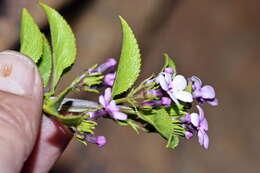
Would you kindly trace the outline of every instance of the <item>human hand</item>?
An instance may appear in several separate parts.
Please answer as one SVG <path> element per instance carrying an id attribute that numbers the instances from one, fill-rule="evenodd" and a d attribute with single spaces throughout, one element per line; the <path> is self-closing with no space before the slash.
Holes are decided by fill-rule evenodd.
<path id="1" fill-rule="evenodd" d="M 49 171 L 61 154 L 70 140 L 72 135 L 67 129 L 56 121 L 48 117 L 42 115 L 42 109 L 43 87 L 36 65 L 28 58 L 12 51 L 0 52 L 0 168 L 1 172 L 8 173 L 24 172 L 29 173 L 44 173 Z"/>

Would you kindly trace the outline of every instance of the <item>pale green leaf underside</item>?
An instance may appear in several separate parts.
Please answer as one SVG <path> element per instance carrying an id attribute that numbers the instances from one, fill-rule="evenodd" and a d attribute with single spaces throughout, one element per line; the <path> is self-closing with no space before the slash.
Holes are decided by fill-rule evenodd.
<path id="1" fill-rule="evenodd" d="M 43 40 L 43 52 L 41 60 L 38 65 L 38 68 L 42 78 L 43 79 L 44 87 L 48 86 L 48 83 L 50 78 L 52 67 L 52 58 L 51 49 L 48 41 L 46 37 L 42 34 Z"/>
<path id="2" fill-rule="evenodd" d="M 177 73 L 176 68 L 176 66 L 174 62 L 169 56 L 167 53 L 162 54 L 164 55 L 165 61 L 165 66 L 163 67 L 169 67 L 173 69 L 174 70 L 174 74 L 176 74 Z"/>
<path id="3" fill-rule="evenodd" d="M 121 52 L 118 68 L 116 73 L 116 77 L 112 91 L 112 95 L 113 97 L 126 91 L 133 85 L 139 75 L 140 71 L 141 63 L 141 57 L 140 52 L 137 41 L 130 27 L 123 18 L 119 16 L 120 21 L 121 21 L 123 36 Z"/>
<path id="4" fill-rule="evenodd" d="M 30 14 L 26 9 L 24 9 L 22 10 L 21 21 L 20 40 L 21 47 L 20 48 L 20 52 L 28 56 L 36 63 L 40 58 L 42 54 L 42 49 L 43 45 L 42 40 L 42 36 L 39 28 Z"/>
<path id="5" fill-rule="evenodd" d="M 139 114 L 140 118 L 141 118 L 146 121 L 154 127 L 158 132 L 161 136 L 168 140 L 168 142 L 167 147 L 174 148 L 178 145 L 178 141 L 176 141 L 178 137 L 179 136 L 174 136 L 174 126 L 171 119 L 166 110 L 162 108 L 163 109 L 154 110 L 150 112 L 147 115 L 144 113 Z"/>
<path id="6" fill-rule="evenodd" d="M 53 73 L 51 85 L 51 89 L 54 90 L 54 89 L 59 81 L 59 80 L 63 73 L 64 69 L 71 66 L 74 62 L 76 57 L 76 44 L 75 37 L 69 25 L 68 24 L 60 14 L 55 10 L 42 3 L 40 3 L 40 5 L 44 10 L 48 18 L 49 23 L 51 32 L 53 59 Z"/>

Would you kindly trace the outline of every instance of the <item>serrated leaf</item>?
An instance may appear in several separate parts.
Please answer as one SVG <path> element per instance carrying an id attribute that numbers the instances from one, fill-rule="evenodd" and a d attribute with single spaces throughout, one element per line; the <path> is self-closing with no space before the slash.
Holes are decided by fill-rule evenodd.
<path id="1" fill-rule="evenodd" d="M 54 90 L 65 69 L 69 67 L 74 63 L 76 56 L 76 44 L 75 37 L 70 27 L 63 17 L 55 10 L 40 2 L 40 6 L 44 9 L 45 14 L 47 15 L 50 27 L 52 44 L 53 58 L 53 74 L 52 78 L 51 89 Z"/>
<path id="2" fill-rule="evenodd" d="M 52 67 L 52 60 L 51 49 L 49 43 L 47 39 L 44 35 L 45 34 L 42 34 L 43 40 L 43 52 L 41 60 L 38 65 L 38 68 L 42 78 L 44 85 L 44 87 L 48 86 L 49 81 L 51 73 Z"/>
<path id="3" fill-rule="evenodd" d="M 158 132 L 161 136 L 168 140 L 168 142 L 167 147 L 174 148 L 178 145 L 172 145 L 178 143 L 178 141 L 174 141 L 175 139 L 173 138 L 174 132 L 174 128 L 175 124 L 173 124 L 171 119 L 166 110 L 162 108 L 163 109 L 159 109 L 153 110 L 149 112 L 139 112 L 139 117 L 144 120 L 146 121 L 154 127 Z"/>
<path id="4" fill-rule="evenodd" d="M 174 62 L 169 56 L 167 53 L 164 53 L 163 55 L 165 59 L 165 63 L 164 68 L 169 67 L 173 69 L 174 70 L 174 74 L 176 74 L 177 73 L 176 66 Z"/>
<path id="5" fill-rule="evenodd" d="M 173 104 L 171 107 L 167 108 L 166 109 L 169 115 L 172 116 L 181 116 L 181 110 L 183 110 L 179 107 L 177 106 L 179 105 Z M 182 104 L 181 106 L 183 107 Z"/>
<path id="6" fill-rule="evenodd" d="M 23 9 L 22 11 L 21 20 L 20 39 L 21 48 L 20 46 L 20 52 L 28 56 L 36 63 L 40 58 L 42 54 L 43 41 L 42 40 L 42 35 L 39 28 L 35 22 L 33 18 L 30 14 L 26 9 Z"/>
<path id="7" fill-rule="evenodd" d="M 140 71 L 141 63 L 141 57 L 140 52 L 137 41 L 135 37 L 131 28 L 121 16 L 119 16 L 119 18 L 121 22 L 123 34 L 123 38 L 121 52 L 118 68 L 116 74 L 116 78 L 113 87 L 112 91 L 112 95 L 113 97 L 126 91 L 133 85 L 139 75 Z"/>
<path id="8" fill-rule="evenodd" d="M 137 123 L 130 119 L 129 119 L 125 121 L 118 121 L 120 120 L 115 121 L 118 125 L 123 126 L 130 126 L 138 135 L 140 133 L 139 130 L 140 129 L 142 128 Z"/>

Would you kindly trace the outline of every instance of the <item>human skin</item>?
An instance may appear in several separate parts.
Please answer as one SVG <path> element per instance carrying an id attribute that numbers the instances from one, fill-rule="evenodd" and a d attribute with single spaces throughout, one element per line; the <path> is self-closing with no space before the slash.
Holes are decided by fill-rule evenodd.
<path id="1" fill-rule="evenodd" d="M 41 79 L 36 66 L 29 58 L 15 51 L 5 51 L 0 53 L 0 171 L 6 173 L 16 173 L 20 172 L 33 173 L 44 173 L 48 172 L 64 150 L 73 135 L 63 126 L 53 119 L 42 114 L 43 87 Z"/>

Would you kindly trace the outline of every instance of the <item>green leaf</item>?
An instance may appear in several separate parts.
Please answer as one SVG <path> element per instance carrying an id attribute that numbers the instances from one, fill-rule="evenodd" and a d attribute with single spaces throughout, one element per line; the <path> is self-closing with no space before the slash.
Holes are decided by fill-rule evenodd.
<path id="1" fill-rule="evenodd" d="M 174 70 L 174 74 L 176 74 L 177 73 L 176 66 L 174 62 L 169 56 L 167 53 L 164 53 L 163 55 L 165 59 L 165 63 L 164 68 L 169 67 L 173 69 Z"/>
<path id="2" fill-rule="evenodd" d="M 170 116 L 169 116 L 167 111 L 163 108 L 160 109 L 158 109 L 147 112 L 139 112 L 138 115 L 139 117 L 153 126 L 158 132 L 161 136 L 168 140 L 168 142 L 167 147 L 174 148 L 178 145 L 175 145 L 179 142 L 174 140 L 178 140 L 177 137 L 174 137 L 173 139 L 176 124 L 173 124 Z"/>
<path id="3" fill-rule="evenodd" d="M 52 60 L 51 49 L 49 43 L 47 39 L 44 35 L 45 34 L 42 34 L 43 40 L 43 52 L 41 60 L 38 65 L 38 68 L 42 78 L 43 79 L 44 87 L 48 86 L 49 81 L 51 73 L 52 67 Z"/>
<path id="4" fill-rule="evenodd" d="M 166 108 L 166 110 L 170 116 L 176 116 L 174 117 L 178 116 L 177 117 L 187 114 L 187 112 L 185 112 L 185 107 L 183 105 L 179 105 L 173 104 L 170 106 L 172 107 Z"/>
<path id="5" fill-rule="evenodd" d="M 53 91 L 62 75 L 64 70 L 69 67 L 74 63 L 76 56 L 76 44 L 75 37 L 69 25 L 68 24 L 60 14 L 55 10 L 42 3 L 40 3 L 40 5 L 44 10 L 48 18 L 49 23 L 51 32 L 52 47 L 53 55 L 53 73 L 51 86 L 51 90 Z"/>
<path id="6" fill-rule="evenodd" d="M 126 22 L 120 15 L 119 18 L 121 22 L 123 34 L 123 38 L 121 52 L 118 68 L 116 73 L 116 77 L 112 91 L 112 95 L 113 97 L 126 91 L 133 85 L 139 75 L 140 71 L 141 63 L 141 57 L 140 52 L 137 41 L 130 27 Z"/>
<path id="7" fill-rule="evenodd" d="M 172 135 L 168 140 L 166 147 L 169 148 L 176 148 L 179 144 L 180 141 L 179 136 L 175 135 Z"/>
<path id="8" fill-rule="evenodd" d="M 21 21 L 20 40 L 21 47 L 20 48 L 20 52 L 28 56 L 36 63 L 40 58 L 42 54 L 43 41 L 42 40 L 42 35 L 39 28 L 30 14 L 26 9 L 24 9 L 22 10 Z"/>
<path id="9" fill-rule="evenodd" d="M 87 133 L 94 134 L 93 129 L 94 131 L 94 129 L 97 124 L 96 122 L 89 120 L 82 120 L 81 122 L 77 127 L 77 131 L 80 133 Z"/>
<path id="10" fill-rule="evenodd" d="M 118 121 L 120 120 L 115 121 L 118 125 L 123 126 L 129 126 L 138 134 L 140 134 L 139 129 L 140 129 L 142 128 L 138 125 L 140 124 L 138 124 L 134 121 L 130 119 L 129 119 L 125 121 Z"/>

